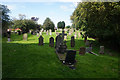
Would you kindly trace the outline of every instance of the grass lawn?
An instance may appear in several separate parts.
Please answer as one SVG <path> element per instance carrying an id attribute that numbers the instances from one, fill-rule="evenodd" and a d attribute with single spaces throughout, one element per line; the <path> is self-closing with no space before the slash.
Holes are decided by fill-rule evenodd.
<path id="1" fill-rule="evenodd" d="M 44 46 L 39 46 L 38 43 L 38 37 L 35 35 L 28 34 L 28 41 L 23 41 L 22 39 L 22 35 L 12 34 L 11 38 L 12 40 L 12 41 L 8 43 L 7 40 L 7 38 L 3 38 L 2 47 L 2 62 L 3 60 L 2 67 L 2 77 L 5 78 L 118 78 L 118 57 L 116 56 L 110 56 L 107 54 L 107 50 L 110 50 L 105 48 L 105 55 L 101 55 L 97 56 L 91 54 L 79 55 L 77 51 L 76 59 L 77 61 L 76 69 L 74 70 L 71 69 L 61 63 L 58 58 L 55 52 L 55 49 L 50 47 L 49 46 L 49 38 L 52 36 L 55 40 L 55 33 L 53 32 L 51 36 L 44 34 L 46 33 L 43 33 L 44 41 Z M 70 47 L 70 42 L 71 36 L 68 36 L 67 43 L 68 50 L 69 49 L 73 49 L 79 50 L 80 47 L 85 46 L 83 41 L 82 38 L 78 39 L 75 40 L 75 47 L 73 48 Z M 95 44 L 93 46 L 93 52 L 94 52 L 98 54 L 99 50 L 99 45 Z M 112 51 L 110 52 L 112 53 L 116 53 L 118 52 Z"/>

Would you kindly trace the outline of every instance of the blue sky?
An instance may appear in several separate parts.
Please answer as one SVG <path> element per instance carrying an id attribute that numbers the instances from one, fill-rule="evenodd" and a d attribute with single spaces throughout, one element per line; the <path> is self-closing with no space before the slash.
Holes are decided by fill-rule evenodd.
<path id="1" fill-rule="evenodd" d="M 77 5 L 75 2 L 3 2 L 0 4 L 7 5 L 11 12 L 9 15 L 12 17 L 10 18 L 18 18 L 18 15 L 21 14 L 25 14 L 27 19 L 30 19 L 32 17 L 39 17 L 39 21 L 38 22 L 39 24 L 43 24 L 43 23 L 47 16 L 48 17 L 54 22 L 55 26 L 58 24 L 56 23 L 60 21 L 65 21 L 66 25 L 67 27 L 67 25 L 71 25 L 71 22 L 70 17 L 75 9 Z"/>

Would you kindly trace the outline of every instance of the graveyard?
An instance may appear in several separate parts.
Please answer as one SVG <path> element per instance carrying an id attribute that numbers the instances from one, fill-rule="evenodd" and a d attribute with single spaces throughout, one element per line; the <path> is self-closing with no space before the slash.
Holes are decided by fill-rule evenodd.
<path id="1" fill-rule="evenodd" d="M 0 20 L 0 24 L 2 28 L 0 26 L 1 40 L 1 52 L 0 63 L 1 61 L 0 70 L 0 78 L 8 80 L 9 79 L 13 80 L 20 79 L 43 79 L 41 78 L 48 79 L 75 79 L 73 78 L 80 79 L 116 79 L 120 79 L 120 64 L 119 60 L 120 56 L 120 17 L 119 19 L 120 13 L 120 2 L 116 2 L 119 0 L 106 0 L 104 3 L 104 0 L 65 0 L 67 1 L 61 0 L 49 0 L 45 1 L 37 0 L 32 0 L 23 2 L 19 0 L 14 2 L 11 1 L 5 2 L 7 0 L 4 0 L 0 6 L 1 17 Z"/>
<path id="2" fill-rule="evenodd" d="M 3 41 L 2 48 L 4 50 L 2 50 L 4 54 L 2 54 L 3 64 L 3 72 L 2 74 L 3 78 L 118 78 L 118 61 L 117 52 L 109 49 L 105 48 L 104 54 L 99 54 L 100 44 L 96 42 L 95 41 L 94 39 L 90 38 L 88 38 L 88 40 L 93 41 L 93 47 L 92 51 L 97 54 L 99 55 L 97 56 L 92 54 L 86 53 L 84 55 L 80 55 L 79 52 L 80 51 L 76 51 L 76 56 L 75 58 L 76 62 L 75 69 L 72 69 L 65 65 L 61 63 L 55 51 L 55 43 L 56 45 L 55 39 L 57 35 L 56 36 L 56 32 L 52 32 L 52 34 L 50 34 L 46 32 L 42 32 L 43 41 L 43 45 L 39 45 L 39 39 L 40 35 L 33 35 L 29 33 L 28 34 L 28 38 L 27 40 L 23 40 L 23 34 L 19 35 L 14 33 L 11 33 L 11 40 L 12 41 L 8 42 L 6 37 L 5 37 L 1 40 Z M 78 37 L 78 34 L 75 40 L 75 44 L 74 47 L 71 47 L 71 38 L 76 32 L 71 33 L 71 35 L 68 34 L 70 33 L 65 32 L 67 35 L 66 43 L 67 47 L 67 49 L 73 50 L 79 50 L 81 46 L 82 47 L 86 47 L 84 40 L 85 39 L 81 37 L 83 36 Z M 50 47 L 49 44 L 49 40 L 52 36 L 54 39 L 54 47 Z M 62 31 L 57 31 L 58 33 L 62 33 Z M 108 53 L 111 53 L 115 55 L 111 55 Z M 78 33 L 80 32 L 78 31 L 77 31 Z"/>

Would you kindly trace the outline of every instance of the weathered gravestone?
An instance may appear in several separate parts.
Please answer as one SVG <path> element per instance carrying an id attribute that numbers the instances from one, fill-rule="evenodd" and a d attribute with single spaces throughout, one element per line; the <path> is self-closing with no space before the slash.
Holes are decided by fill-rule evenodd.
<path id="1" fill-rule="evenodd" d="M 48 35 L 48 31 L 47 29 L 46 35 Z"/>
<path id="2" fill-rule="evenodd" d="M 84 40 L 85 43 L 87 40 L 87 35 L 83 36 L 85 37 Z"/>
<path id="3" fill-rule="evenodd" d="M 50 28 L 49 32 L 51 36 L 52 34 L 52 30 Z"/>
<path id="4" fill-rule="evenodd" d="M 27 36 L 28 37 L 26 32 L 25 34 L 24 32 L 23 36 L 23 40 L 27 40 Z"/>
<path id="5" fill-rule="evenodd" d="M 86 51 L 85 47 L 80 47 L 79 52 L 79 54 L 84 55 Z"/>
<path id="6" fill-rule="evenodd" d="M 100 46 L 100 51 L 99 52 L 100 54 L 104 54 L 104 46 Z"/>
<path id="7" fill-rule="evenodd" d="M 60 35 L 58 34 L 60 33 L 56 32 L 56 36 Z"/>
<path id="8" fill-rule="evenodd" d="M 64 39 L 67 40 L 67 35 L 66 36 L 65 34 Z"/>
<path id="9" fill-rule="evenodd" d="M 82 37 L 81 36 L 79 32 L 78 33 L 78 38 Z"/>
<path id="10" fill-rule="evenodd" d="M 42 30 L 38 33 L 41 35 L 42 35 Z"/>
<path id="11" fill-rule="evenodd" d="M 44 39 L 41 35 L 39 38 L 39 45 L 43 45 L 43 39 Z"/>
<path id="12" fill-rule="evenodd" d="M 89 40 L 86 40 L 85 45 L 87 46 L 91 45 L 90 44 Z"/>
<path id="13" fill-rule="evenodd" d="M 49 40 L 49 45 L 50 47 L 54 47 L 54 38 L 52 36 Z"/>
<path id="14" fill-rule="evenodd" d="M 74 47 L 75 45 L 74 35 L 73 37 L 72 35 L 71 40 L 71 47 Z"/>
<path id="15" fill-rule="evenodd" d="M 75 58 L 76 54 L 76 51 L 70 50 L 68 50 L 66 56 L 65 60 L 65 64 L 71 65 L 75 63 L 76 62 Z"/>

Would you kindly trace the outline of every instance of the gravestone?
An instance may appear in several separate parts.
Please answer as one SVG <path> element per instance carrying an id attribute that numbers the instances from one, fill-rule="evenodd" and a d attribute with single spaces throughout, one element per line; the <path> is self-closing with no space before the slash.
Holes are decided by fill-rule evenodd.
<path id="1" fill-rule="evenodd" d="M 47 29 L 46 35 L 48 35 L 48 31 Z"/>
<path id="2" fill-rule="evenodd" d="M 79 52 L 79 54 L 84 55 L 86 51 L 85 47 L 80 47 Z"/>
<path id="3" fill-rule="evenodd" d="M 71 35 L 71 31 L 69 31 L 69 35 Z"/>
<path id="4" fill-rule="evenodd" d="M 67 40 L 67 36 L 65 34 L 64 39 Z"/>
<path id="5" fill-rule="evenodd" d="M 12 41 L 10 40 L 11 32 L 9 31 L 7 31 L 8 42 Z"/>
<path id="6" fill-rule="evenodd" d="M 87 40 L 87 36 L 85 34 L 84 38 L 85 36 L 84 41 L 85 43 Z"/>
<path id="7" fill-rule="evenodd" d="M 56 36 L 60 35 L 58 34 L 60 33 L 56 32 Z"/>
<path id="8" fill-rule="evenodd" d="M 75 45 L 74 35 L 73 37 L 72 35 L 71 40 L 71 47 L 74 47 Z"/>
<path id="9" fill-rule="evenodd" d="M 89 40 L 86 40 L 85 45 L 87 46 L 91 45 L 90 44 Z"/>
<path id="10" fill-rule="evenodd" d="M 40 36 L 42 35 L 42 30 L 39 32 Z"/>
<path id="11" fill-rule="evenodd" d="M 82 37 L 81 36 L 79 32 L 78 33 L 78 38 Z"/>
<path id="12" fill-rule="evenodd" d="M 76 62 L 75 58 L 76 54 L 76 51 L 70 50 L 68 50 L 66 56 L 65 60 L 65 64 L 71 65 L 75 63 Z"/>
<path id="13" fill-rule="evenodd" d="M 60 33 L 57 37 L 56 35 L 56 43 L 55 48 L 58 48 L 60 44 L 61 42 L 62 44 L 62 36 L 61 38 Z"/>
<path id="14" fill-rule="evenodd" d="M 23 36 L 23 40 L 27 40 L 27 36 L 28 37 L 26 32 L 25 34 L 24 32 Z"/>
<path id="15" fill-rule="evenodd" d="M 100 46 L 100 51 L 99 52 L 100 54 L 104 54 L 104 46 Z"/>
<path id="16" fill-rule="evenodd" d="M 52 32 L 50 28 L 49 32 L 51 36 L 52 34 Z"/>
<path id="17" fill-rule="evenodd" d="M 76 40 L 77 35 L 75 33 L 74 37 Z"/>
<path id="18" fill-rule="evenodd" d="M 88 53 L 92 52 L 92 47 L 86 47 L 86 53 Z"/>
<path id="19" fill-rule="evenodd" d="M 50 47 L 54 47 L 54 38 L 52 36 L 49 40 L 49 45 Z"/>
<path id="20" fill-rule="evenodd" d="M 39 45 L 43 45 L 43 39 L 44 39 L 41 35 L 39 38 Z"/>

